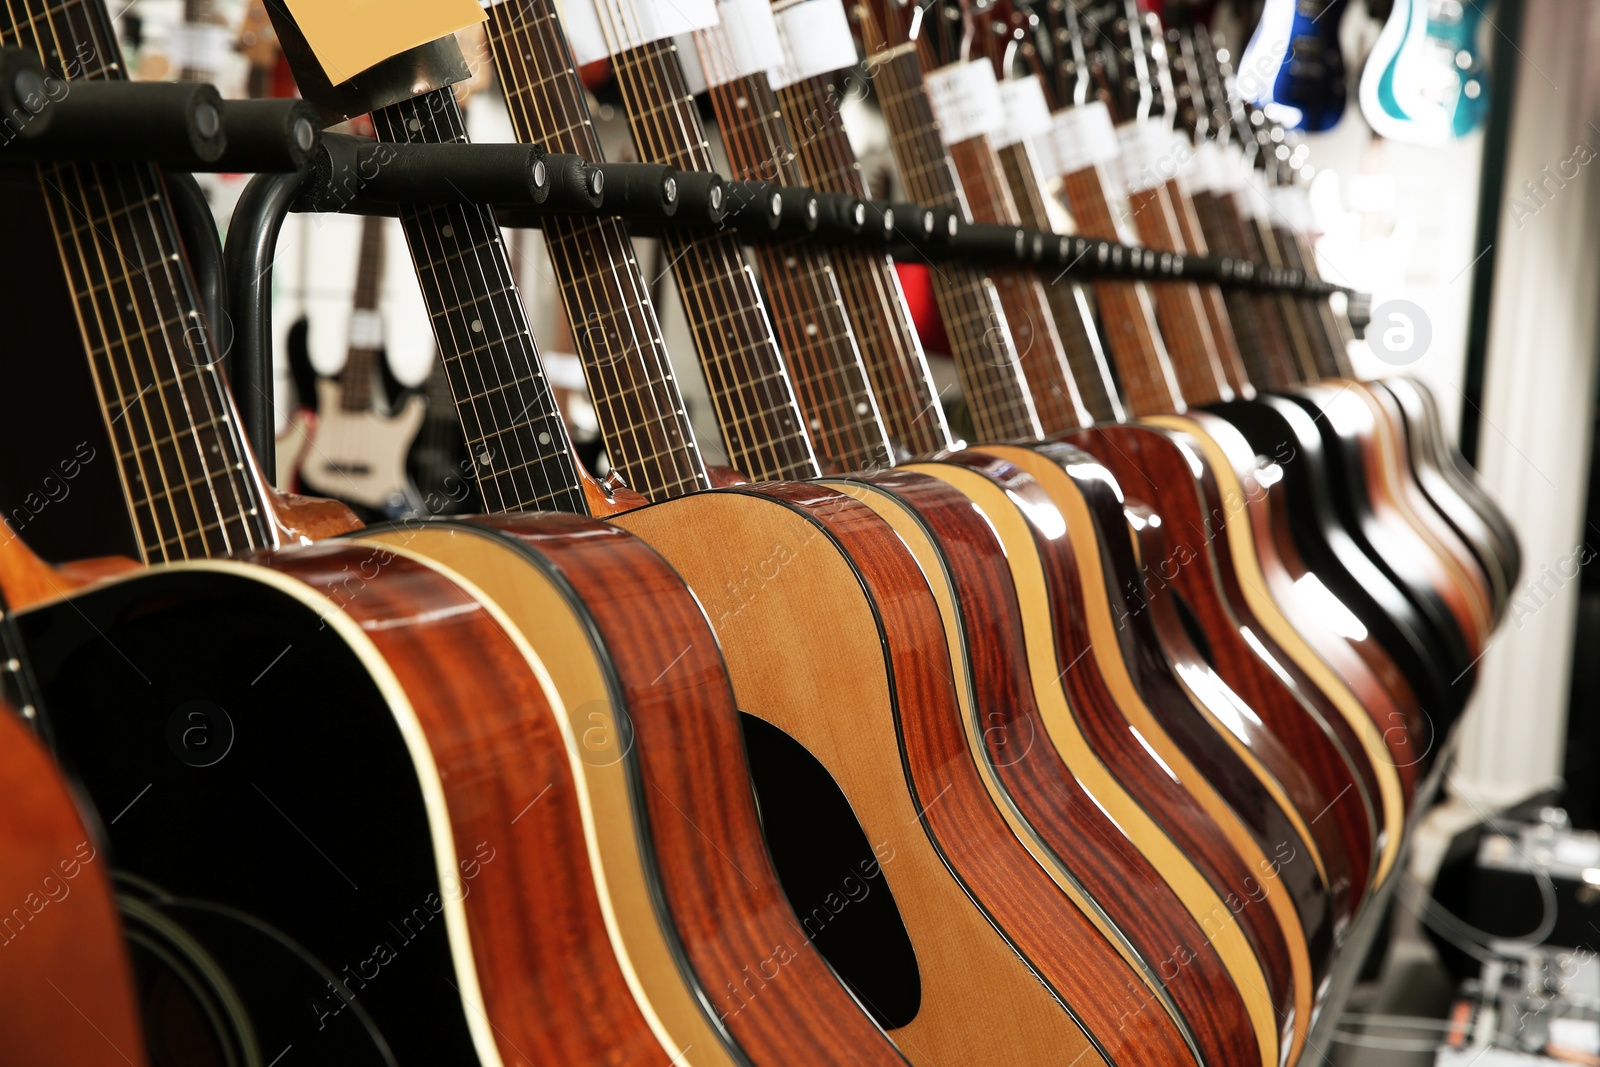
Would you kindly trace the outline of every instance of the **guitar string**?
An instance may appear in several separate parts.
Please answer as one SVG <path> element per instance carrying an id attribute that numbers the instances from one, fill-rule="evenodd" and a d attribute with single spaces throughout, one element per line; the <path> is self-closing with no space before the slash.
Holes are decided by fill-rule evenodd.
<path id="1" fill-rule="evenodd" d="M 624 417 L 620 421 L 612 407 L 620 402 L 605 389 L 592 391 L 614 427 L 618 427 L 613 436 L 619 438 L 625 427 L 631 434 L 636 448 L 641 448 L 641 433 L 648 444 L 648 453 L 640 453 L 642 484 L 633 487 L 647 493 L 675 495 L 683 491 L 686 484 L 702 478 L 704 469 L 691 433 L 686 433 L 675 411 L 672 430 L 668 428 L 667 417 L 662 411 L 661 394 L 666 377 L 661 366 L 664 345 L 659 342 L 659 328 L 635 270 L 618 263 L 609 251 L 605 254 L 623 306 L 610 313 L 610 322 L 622 315 L 632 339 L 631 355 L 612 360 L 610 366 L 626 368 L 629 385 L 623 386 L 617 377 Z M 599 149 L 584 102 L 575 99 L 571 104 L 570 123 L 567 101 L 558 102 L 550 87 L 558 85 L 572 92 L 582 92 L 575 73 L 566 76 L 561 72 L 574 70 L 572 63 L 553 53 L 550 37 L 538 32 L 530 19 L 518 30 L 501 4 L 493 11 L 497 27 L 524 54 L 527 63 L 533 63 L 536 47 L 544 66 L 528 68 L 522 93 L 512 93 L 510 80 L 505 80 L 507 99 L 513 101 L 513 115 L 520 113 L 526 138 L 535 140 L 537 129 L 527 104 L 516 98 L 542 94 L 548 115 L 547 128 L 563 129 L 577 125 L 589 130 L 588 146 Z M 585 230 L 575 225 L 568 239 L 547 240 L 547 246 L 570 275 L 579 267 L 568 244 Z M 597 292 L 586 271 L 580 272 L 595 306 L 614 303 Z M 602 234 L 602 227 L 628 241 L 620 225 L 600 220 L 593 224 L 595 234 Z M 646 399 L 655 410 L 653 419 L 645 413 L 638 398 Z M 660 460 L 671 459 L 675 468 L 668 479 Z M 545 16 L 553 32 L 560 32 L 553 12 Z M 652 479 L 644 465 L 646 455 L 658 471 Z M 635 309 L 646 318 L 643 339 Z M 603 382 L 602 369 L 596 360 L 596 379 Z M 633 300 L 624 289 L 623 278 L 627 278 Z M 672 441 L 673 431 L 679 436 L 676 445 Z M 632 248 L 624 244 L 628 259 Z M 520 11 L 525 14 L 532 10 L 532 5 Z"/>
<path id="2" fill-rule="evenodd" d="M 779 452 L 774 434 L 756 444 L 755 413 L 750 405 L 760 402 L 746 350 L 749 340 L 748 310 L 739 305 L 737 296 L 730 291 L 739 287 L 725 258 L 719 271 L 707 260 L 703 265 L 689 262 L 690 255 L 714 252 L 712 240 L 684 238 L 668 243 L 667 248 L 682 247 L 674 266 L 681 263 L 685 272 L 700 265 L 711 274 L 694 268 L 692 278 L 679 278 L 680 294 L 687 289 L 702 325 L 703 344 L 710 345 L 710 358 L 702 358 L 710 384 L 723 396 L 725 405 L 739 409 L 734 426 L 724 426 L 724 435 L 729 440 L 730 458 L 745 468 L 753 467 L 761 449 L 770 449 L 771 460 L 744 472 L 755 478 L 770 477 L 778 465 Z M 687 162 L 696 163 L 692 151 L 673 153 L 671 139 L 656 111 L 670 106 L 683 134 L 680 144 L 692 144 L 695 140 L 683 126 L 682 101 L 677 100 L 667 63 L 678 60 L 655 52 L 661 103 L 654 108 L 643 105 L 649 94 L 639 80 L 645 77 L 644 60 L 652 51 L 648 45 L 613 53 L 614 66 L 629 101 L 641 146 L 657 157 L 688 156 Z M 732 355 L 745 365 L 743 379 L 751 388 L 741 386 Z M 724 336 L 741 338 L 731 354 L 721 342 Z M 607 40 L 614 47 L 622 38 L 613 22 Z M 603 22 L 620 16 L 597 5 Z M 719 326 L 713 336 L 708 322 L 726 322 L 728 329 Z M 716 310 L 716 304 L 731 296 L 724 313 Z M 745 442 L 744 447 L 735 447 L 736 440 Z M 718 275 L 724 283 L 715 284 Z M 730 328 L 739 325 L 737 334 Z"/>
<path id="3" fill-rule="evenodd" d="M 203 444 L 199 437 L 189 406 L 191 402 L 186 392 L 182 391 L 182 378 L 174 357 L 175 378 L 189 418 L 187 430 L 195 438 L 196 453 L 199 458 L 203 478 L 206 482 L 213 508 L 217 518 L 216 524 L 223 541 L 225 551 L 231 548 L 231 540 L 228 536 L 227 527 L 227 514 L 223 507 L 220 495 L 216 492 L 215 475 L 206 460 Z M 177 457 L 185 478 L 183 489 L 189 496 L 199 527 L 198 535 L 204 551 L 210 552 L 211 547 L 204 527 L 210 525 L 203 520 L 203 511 L 194 495 L 195 480 L 187 477 L 188 465 L 182 454 L 183 432 L 174 424 L 171 439 L 177 447 Z M 141 478 L 141 482 L 147 495 L 146 502 L 150 509 L 152 522 L 160 539 L 158 550 L 163 557 L 167 556 L 166 545 L 167 540 L 176 541 L 179 548 L 187 558 L 188 552 L 187 540 L 195 535 L 195 531 L 184 532 L 178 524 L 175 509 L 170 516 L 176 526 L 173 538 L 161 537 L 159 520 L 154 505 L 154 497 L 149 496 L 149 480 Z M 144 322 L 136 300 L 133 305 L 145 354 L 151 365 L 151 370 L 156 383 L 161 380 L 160 369 L 150 342 L 149 332 Z M 156 236 L 161 257 L 161 265 L 176 300 L 180 292 L 172 275 L 171 261 L 166 258 L 166 249 L 160 245 L 159 230 L 153 212 L 146 211 L 152 229 Z M 166 472 L 164 463 L 161 459 L 159 445 L 152 448 L 154 459 L 162 479 L 170 509 L 174 507 L 176 499 L 171 493 L 171 485 Z M 62 34 L 56 25 L 52 13 L 46 12 L 45 20 L 58 54 L 63 55 L 68 54 L 63 45 Z M 106 207 L 108 219 L 111 213 L 103 174 L 96 168 L 95 174 L 102 204 Z M 152 305 L 160 314 L 161 304 L 160 295 L 149 275 L 149 271 L 143 271 L 151 297 Z M 85 206 L 90 202 L 81 171 L 75 166 L 72 170 L 82 199 Z M 134 346 L 118 313 L 118 327 L 123 339 L 123 349 L 132 358 Z M 90 46 L 103 50 L 107 46 L 100 41 L 94 29 L 94 23 L 92 17 L 88 20 L 87 29 Z M 114 249 L 118 255 L 122 256 L 121 241 L 114 224 L 110 227 Z M 172 423 L 170 404 L 164 389 L 160 390 L 164 413 Z M 135 291 L 134 282 L 125 269 L 122 273 L 131 296 Z M 138 211 L 128 214 L 130 225 L 137 235 Z M 146 422 L 152 432 L 152 442 L 156 439 L 154 427 L 149 418 L 150 411 L 149 406 L 145 404 Z M 210 396 L 205 396 L 209 413 L 212 417 L 212 425 L 216 424 L 215 413 Z M 138 201 L 129 201 L 148 203 L 149 193 L 140 181 L 140 193 L 143 194 Z M 135 526 L 135 535 L 142 541 L 145 534 L 136 521 Z M 38 41 L 37 26 L 31 11 L 28 18 Z M 115 363 L 109 357 L 111 352 L 107 351 L 108 364 L 115 377 Z M 227 472 L 231 484 L 237 489 L 231 467 Z M 95 359 L 91 356 L 91 370 L 98 372 Z M 251 534 L 248 521 L 243 523 L 247 537 Z M 170 339 L 164 330 L 163 339 L 169 341 L 169 354 L 171 354 Z M 239 510 L 241 516 L 247 514 L 242 504 Z M 81 242 L 75 235 L 75 244 L 81 249 Z M 141 267 L 146 265 L 141 251 L 140 256 Z M 125 481 L 125 489 L 129 492 L 132 501 L 131 486 L 127 486 Z M 66 16 L 66 7 L 56 10 Z M 104 266 L 104 255 L 97 252 Z M 64 177 L 62 171 L 58 169 L 58 177 Z M 119 192 L 125 192 L 121 185 L 119 180 Z M 104 391 L 101 387 L 102 401 L 104 401 Z M 110 280 L 111 276 L 108 271 L 105 276 Z M 108 296 L 115 295 L 108 289 Z M 92 275 L 86 272 L 86 279 Z M 99 54 L 106 55 L 111 53 L 101 52 Z M 15 12 L 11 13 L 15 21 Z M 137 446 L 134 451 L 137 458 Z M 140 470 L 144 469 L 141 461 Z M 225 462 L 230 457 L 224 457 Z M 204 376 L 203 369 L 200 376 Z M 178 310 L 182 311 L 181 305 Z"/>

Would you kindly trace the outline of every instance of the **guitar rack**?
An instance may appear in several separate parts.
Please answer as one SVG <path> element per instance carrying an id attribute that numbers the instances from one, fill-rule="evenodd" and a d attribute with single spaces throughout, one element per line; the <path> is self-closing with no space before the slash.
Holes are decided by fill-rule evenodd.
<path id="1" fill-rule="evenodd" d="M 244 431 L 269 482 L 275 473 L 271 316 L 272 270 L 281 229 L 291 211 L 398 216 L 405 206 L 490 204 L 503 225 L 535 228 L 550 216 L 622 218 L 639 234 L 659 234 L 675 228 L 737 231 L 747 242 L 811 236 L 824 241 L 869 243 L 898 258 L 917 261 L 957 260 L 1036 266 L 1052 278 L 1190 281 L 1324 298 L 1342 292 L 1356 315 L 1369 297 L 1294 271 L 1234 258 L 1185 256 L 1012 226 L 968 223 L 953 211 L 911 203 L 874 201 L 645 163 L 597 163 L 527 145 L 390 143 L 321 131 L 317 109 L 298 101 L 224 102 L 212 86 L 111 82 L 68 84 L 47 76 L 34 56 L 17 49 L 0 49 L 0 165 L 89 162 L 153 164 L 168 172 L 167 185 L 235 393 Z M 1343 1008 L 1379 935 L 1409 855 L 1411 832 L 1437 792 L 1452 761 L 1457 734 L 1443 740 L 1431 773 L 1419 786 L 1396 870 L 1371 896 L 1346 937 L 1308 1041 L 1316 1051 L 1329 1048 Z M 190 171 L 254 172 L 235 209 L 225 248 Z"/>

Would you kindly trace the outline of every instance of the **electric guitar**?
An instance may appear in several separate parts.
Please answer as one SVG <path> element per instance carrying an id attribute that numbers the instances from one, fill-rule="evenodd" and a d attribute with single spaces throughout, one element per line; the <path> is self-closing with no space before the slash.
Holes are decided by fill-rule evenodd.
<path id="1" fill-rule="evenodd" d="M 1370 54 L 1360 82 L 1359 97 L 1364 118 L 1378 135 L 1410 143 L 1439 144 L 1476 130 L 1488 112 L 1488 83 L 1478 51 L 1478 36 L 1484 16 L 1481 5 L 1449 0 L 1397 0 Z"/>
<path id="2" fill-rule="evenodd" d="M 385 412 L 377 390 L 383 337 L 383 321 L 380 306 L 386 220 L 372 215 L 362 221 L 358 265 L 346 361 L 337 379 L 317 379 L 317 429 L 300 468 L 301 479 L 310 492 L 343 500 L 375 516 L 394 517 L 419 513 L 425 505 L 407 472 L 407 457 L 425 418 L 427 399 L 415 394 L 406 396 L 397 412 Z"/>
<path id="3" fill-rule="evenodd" d="M 1293 0 L 1294 16 L 1289 29 L 1289 48 L 1273 84 L 1272 99 L 1286 125 L 1318 133 L 1333 128 L 1343 115 L 1346 99 L 1346 69 L 1339 38 L 1340 25 L 1349 0 Z"/>

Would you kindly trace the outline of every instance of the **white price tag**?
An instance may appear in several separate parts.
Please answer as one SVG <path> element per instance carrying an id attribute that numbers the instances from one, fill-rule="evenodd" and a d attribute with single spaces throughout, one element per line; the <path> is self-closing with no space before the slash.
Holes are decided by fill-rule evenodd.
<path id="1" fill-rule="evenodd" d="M 775 12 L 786 60 L 770 72 L 773 88 L 782 88 L 796 82 L 831 73 L 855 65 L 858 59 L 846 12 L 841 0 L 803 0 Z"/>
<path id="2" fill-rule="evenodd" d="M 1125 189 L 1131 195 L 1158 187 L 1177 174 L 1181 168 L 1194 154 L 1185 137 L 1180 148 L 1172 133 L 1159 122 L 1145 120 L 1126 123 L 1116 129 L 1122 153 L 1122 167 Z"/>
<path id="3" fill-rule="evenodd" d="M 941 125 L 941 139 L 947 147 L 980 136 L 994 136 L 1005 130 L 1006 120 L 1004 106 L 992 66 L 984 61 L 970 61 L 941 68 L 927 75 L 925 82 L 934 113 Z"/>
<path id="4" fill-rule="evenodd" d="M 581 66 L 642 45 L 715 26 L 719 20 L 716 0 L 557 0 L 564 29 L 576 63 Z"/>
<path id="5" fill-rule="evenodd" d="M 1306 190 L 1298 186 L 1279 186 L 1271 189 L 1272 204 L 1277 214 L 1277 221 L 1302 234 L 1309 234 L 1316 228 L 1314 216 Z"/>
<path id="6" fill-rule="evenodd" d="M 1244 171 L 1244 181 L 1238 200 L 1244 212 L 1251 218 L 1272 220 L 1273 206 L 1271 190 L 1261 173 L 1253 170 Z"/>
<path id="7" fill-rule="evenodd" d="M 1194 161 L 1188 168 L 1185 176 L 1192 194 L 1218 192 L 1218 170 L 1223 164 L 1219 158 L 1221 154 L 1217 145 L 1210 141 L 1202 141 L 1195 149 Z"/>
<path id="8" fill-rule="evenodd" d="M 1011 79 L 999 83 L 1001 105 L 1006 118 L 1006 126 L 994 139 L 995 147 L 1002 148 L 1025 141 L 1033 142 L 1048 134 L 1052 126 L 1052 116 L 1041 85 L 1036 74 L 1019 79 Z"/>
<path id="9" fill-rule="evenodd" d="M 1058 174 L 1069 174 L 1089 167 L 1111 163 L 1117 159 L 1119 152 L 1117 138 L 1108 109 L 1102 101 L 1095 101 L 1058 112 L 1054 115 L 1049 141 L 1054 150 L 1052 161 Z"/>
<path id="10" fill-rule="evenodd" d="M 383 318 L 378 311 L 367 309 L 357 309 L 352 312 L 349 325 L 349 346 L 354 349 L 375 350 L 382 348 L 384 337 Z"/>
<path id="11" fill-rule="evenodd" d="M 779 67 L 785 59 L 775 19 L 769 0 L 718 0 L 721 28 L 711 28 L 695 36 L 707 86 L 717 86 Z"/>

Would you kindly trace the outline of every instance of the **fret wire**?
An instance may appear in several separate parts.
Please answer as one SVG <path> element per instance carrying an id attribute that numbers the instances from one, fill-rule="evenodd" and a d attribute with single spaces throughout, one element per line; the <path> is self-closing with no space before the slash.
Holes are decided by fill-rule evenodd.
<path id="1" fill-rule="evenodd" d="M 579 353 L 612 458 L 631 485 L 659 500 L 682 491 L 686 481 L 692 489 L 710 485 L 691 426 L 678 396 L 656 316 L 625 229 L 615 220 L 552 220 L 545 230 L 548 251 L 557 268 L 565 310 L 584 351 Z M 603 158 L 587 109 L 587 102 L 553 9 L 540 14 L 539 0 L 514 12 L 504 4 L 491 11 L 491 42 L 503 84 L 526 83 L 527 90 L 510 100 L 513 121 L 522 137 L 598 161 Z M 618 326 L 627 329 L 617 358 L 607 361 L 594 348 L 595 327 Z M 649 398 L 651 410 L 628 402 L 620 419 L 615 405 L 604 402 L 613 378 L 619 386 L 624 376 L 635 384 L 626 399 Z M 675 452 L 670 473 L 659 464 L 640 464 L 630 457 L 646 453 L 658 455 Z M 596 270 L 574 268 L 585 261 L 600 264 Z M 613 330 L 602 335 L 609 349 Z"/>

